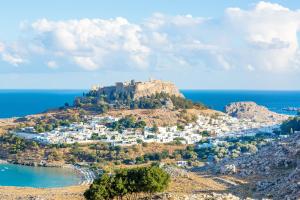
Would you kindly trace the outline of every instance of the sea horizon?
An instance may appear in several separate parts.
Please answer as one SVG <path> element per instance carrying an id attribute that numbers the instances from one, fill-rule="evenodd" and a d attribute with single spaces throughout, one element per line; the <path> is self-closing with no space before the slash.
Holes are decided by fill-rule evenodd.
<path id="1" fill-rule="evenodd" d="M 65 88 L 10 88 L 2 88 L 0 91 L 31 91 L 29 90 L 36 91 L 47 91 L 51 90 L 56 91 L 79 91 L 86 90 L 88 91 L 92 89 L 90 88 L 73 88 L 75 89 L 69 88 L 71 89 Z M 179 88 L 180 91 L 273 91 L 286 92 L 284 91 L 290 92 L 288 91 L 295 92 L 300 92 L 300 88 L 299 90 L 285 89 L 287 90 L 277 89 L 279 90 L 275 89 L 193 89 Z"/>
<path id="2" fill-rule="evenodd" d="M 230 103 L 241 101 L 252 101 L 260 105 L 265 106 L 272 111 L 283 114 L 294 115 L 297 113 L 295 112 L 287 111 L 282 109 L 290 107 L 300 108 L 300 91 L 284 90 L 230 90 L 190 89 L 180 89 L 186 98 L 196 102 L 200 102 L 206 105 L 210 108 L 220 111 L 224 111 L 224 107 Z M 89 89 L 0 89 L 0 118 L 21 117 L 28 115 L 41 113 L 51 109 L 60 107 L 67 103 L 72 104 L 75 97 L 83 95 Z"/>

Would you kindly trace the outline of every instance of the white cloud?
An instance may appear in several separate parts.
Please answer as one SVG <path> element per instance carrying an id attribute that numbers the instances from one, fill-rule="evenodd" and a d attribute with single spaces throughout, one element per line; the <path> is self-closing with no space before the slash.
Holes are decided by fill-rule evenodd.
<path id="1" fill-rule="evenodd" d="M 87 70 L 94 70 L 98 68 L 98 65 L 91 59 L 93 58 L 87 57 L 83 57 L 78 56 L 74 57 L 74 62 L 83 68 Z"/>
<path id="2" fill-rule="evenodd" d="M 58 68 L 58 66 L 56 62 L 54 61 L 49 61 L 46 63 L 49 68 L 54 69 Z"/>
<path id="3" fill-rule="evenodd" d="M 227 24 L 228 25 L 233 28 L 235 34 L 240 46 L 231 45 L 232 51 L 239 52 L 238 54 L 234 54 L 236 57 L 236 61 L 242 65 L 249 63 L 253 66 L 256 66 L 262 69 L 277 71 L 282 71 L 299 68 L 299 65 L 294 61 L 299 50 L 298 39 L 297 34 L 300 27 L 300 11 L 293 11 L 280 5 L 264 2 L 259 2 L 252 10 L 242 10 L 238 8 L 230 8 L 226 10 Z"/>
<path id="4" fill-rule="evenodd" d="M 266 2 L 262 1 L 257 4 L 255 9 L 259 11 L 268 11 L 266 12 L 270 11 L 271 8 L 271 11 L 289 11 L 289 9 L 282 6 L 278 4 L 274 3 Z"/>
<path id="5" fill-rule="evenodd" d="M 251 71 L 255 71 L 255 69 L 252 65 L 248 64 L 247 67 L 248 70 Z"/>
<path id="6" fill-rule="evenodd" d="M 180 27 L 182 28 L 195 26 L 200 24 L 204 22 L 205 20 L 205 18 L 199 17 L 194 17 L 191 15 L 184 15 L 168 16 L 161 13 L 156 13 L 148 19 L 146 21 L 144 24 L 147 28 L 153 29 L 157 29 L 169 27 Z"/>
<path id="7" fill-rule="evenodd" d="M 0 53 L 4 51 L 5 47 L 3 43 L 0 42 Z"/>
<path id="8" fill-rule="evenodd" d="M 32 31 L 37 34 L 38 38 L 36 40 L 46 48 L 48 53 L 58 57 L 63 57 L 87 70 L 95 70 L 102 67 L 111 67 L 103 65 L 105 64 L 117 62 L 122 57 L 128 57 L 127 64 L 139 66 L 143 64 L 142 60 L 146 59 L 150 51 L 148 47 L 142 44 L 141 39 L 141 33 L 142 31 L 139 25 L 129 23 L 125 18 L 117 18 L 115 19 L 106 20 L 100 19 L 87 19 L 63 21 L 50 21 L 46 19 L 38 20 L 32 24 Z"/>
<path id="9" fill-rule="evenodd" d="M 288 9 L 280 5 L 266 2 L 259 2 L 252 8 L 245 10 L 238 8 L 227 8 L 223 17 L 216 19 L 210 19 L 188 15 L 171 16 L 160 13 L 156 13 L 140 23 L 131 23 L 127 19 L 120 17 L 113 19 L 88 19 L 53 21 L 46 19 L 41 19 L 31 23 L 22 23 L 22 30 L 26 31 L 26 35 L 32 35 L 20 44 L 0 44 L 0 53 L 4 60 L 15 65 L 20 65 L 27 59 L 34 63 L 35 58 L 44 59 L 43 63 L 52 68 L 56 67 L 59 62 L 61 68 L 68 66 L 76 66 L 86 70 L 110 69 L 115 70 L 157 70 L 177 68 L 181 70 L 188 68 L 197 68 L 230 70 L 261 71 L 289 71 L 299 69 L 300 64 L 298 36 L 300 25 L 300 11 Z M 24 50 L 19 50 L 21 45 Z"/>
<path id="10" fill-rule="evenodd" d="M 3 53 L 2 56 L 2 60 L 11 64 L 15 66 L 17 66 L 25 62 L 26 61 L 17 55 L 12 55 L 7 53 Z"/>

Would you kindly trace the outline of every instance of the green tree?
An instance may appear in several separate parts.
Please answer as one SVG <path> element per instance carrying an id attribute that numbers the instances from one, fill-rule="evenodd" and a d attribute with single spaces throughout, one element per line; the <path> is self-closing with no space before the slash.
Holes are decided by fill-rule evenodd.
<path id="1" fill-rule="evenodd" d="M 291 118 L 286 121 L 282 123 L 281 127 L 280 127 L 282 132 L 286 134 L 293 133 L 295 131 L 300 131 L 300 117 L 296 116 L 298 117 L 295 117 Z"/>
<path id="2" fill-rule="evenodd" d="M 170 177 L 165 171 L 158 167 L 154 166 L 152 167 L 143 169 L 145 174 L 144 175 L 142 178 L 143 185 L 145 185 L 144 189 L 142 190 L 145 192 L 151 193 L 160 192 L 164 191 L 167 187 L 170 181 Z"/>
<path id="3" fill-rule="evenodd" d="M 127 170 L 119 170 L 112 179 L 113 179 L 111 189 L 113 189 L 113 196 L 117 196 L 122 198 L 122 197 L 128 193 L 128 186 L 127 188 L 128 182 L 128 177 Z"/>
<path id="4" fill-rule="evenodd" d="M 144 167 L 127 169 L 123 169 L 117 170 L 113 175 L 104 174 L 98 179 L 96 179 L 90 187 L 84 194 L 85 198 L 88 200 L 99 200 L 112 199 L 119 196 L 122 200 L 122 197 L 128 194 L 139 193 L 143 192 L 152 194 L 156 192 L 162 192 L 167 188 L 170 181 L 170 176 L 162 169 L 157 166 L 150 166 L 148 167 Z"/>
<path id="5" fill-rule="evenodd" d="M 109 175 L 107 174 L 103 174 L 100 179 L 95 180 L 90 186 L 88 190 L 84 193 L 85 198 L 88 200 L 105 200 L 111 198 L 111 190 L 110 192 L 111 184 L 111 179 Z"/>
<path id="6" fill-rule="evenodd" d="M 157 124 L 154 124 L 152 128 L 152 130 L 154 133 L 158 133 L 159 130 Z"/>

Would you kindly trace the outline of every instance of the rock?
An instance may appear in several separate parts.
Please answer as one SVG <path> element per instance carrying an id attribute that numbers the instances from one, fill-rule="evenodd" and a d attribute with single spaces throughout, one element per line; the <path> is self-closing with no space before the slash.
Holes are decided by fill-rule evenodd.
<path id="1" fill-rule="evenodd" d="M 171 99 L 168 99 L 165 104 L 165 107 L 168 109 L 172 110 L 174 107 L 173 103 Z"/>
<path id="2" fill-rule="evenodd" d="M 174 83 L 160 80 L 151 80 L 143 82 L 136 82 L 133 80 L 129 82 L 117 82 L 114 86 L 98 87 L 91 89 L 93 90 L 100 94 L 105 94 L 109 96 L 110 96 L 111 93 L 123 94 L 124 93 L 133 94 L 133 99 L 138 99 L 142 97 L 149 96 L 153 94 L 164 92 L 170 95 L 176 95 L 174 96 L 184 97 L 180 92 L 178 88 L 176 87 Z"/>
<path id="3" fill-rule="evenodd" d="M 222 174 L 235 174 L 237 172 L 236 167 L 234 164 L 226 164 L 228 165 L 221 166 L 220 171 Z"/>
<path id="4" fill-rule="evenodd" d="M 225 111 L 228 115 L 241 119 L 247 119 L 258 122 L 276 121 L 280 122 L 285 120 L 288 119 L 288 116 L 276 113 L 269 110 L 266 107 L 257 105 L 255 102 L 235 102 L 230 104 L 225 107 Z"/>
<path id="5" fill-rule="evenodd" d="M 151 199 L 154 200 L 154 199 L 157 200 L 159 199 L 164 200 L 212 200 L 210 199 L 219 200 L 240 200 L 240 198 L 230 193 L 217 193 L 213 192 L 211 193 L 207 193 L 189 194 L 185 194 L 169 193 L 165 193 L 158 195 L 153 196 Z M 247 200 L 252 200 L 249 198 L 247 198 Z"/>
<path id="6" fill-rule="evenodd" d="M 298 162 L 300 146 L 298 145 L 300 140 L 300 133 L 296 133 L 276 142 L 267 145 L 259 149 L 256 154 L 249 156 L 243 156 L 233 159 L 224 160 L 218 163 L 221 173 L 230 173 L 234 168 L 232 164 L 233 162 L 235 167 L 236 175 L 250 180 L 255 186 L 255 190 L 253 195 L 265 198 L 280 199 L 299 199 L 300 195 L 300 167 Z"/>

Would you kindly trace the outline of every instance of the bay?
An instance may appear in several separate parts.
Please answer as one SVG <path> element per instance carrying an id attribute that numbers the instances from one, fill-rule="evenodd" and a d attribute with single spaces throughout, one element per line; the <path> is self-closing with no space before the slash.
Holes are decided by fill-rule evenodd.
<path id="1" fill-rule="evenodd" d="M 73 170 L 65 168 L 38 167 L 25 166 L 21 165 L 9 164 L 0 164 L 0 186 L 12 186 L 25 187 L 46 188 L 61 187 L 74 185 L 78 185 L 81 181 L 81 179 L 77 173 Z"/>

